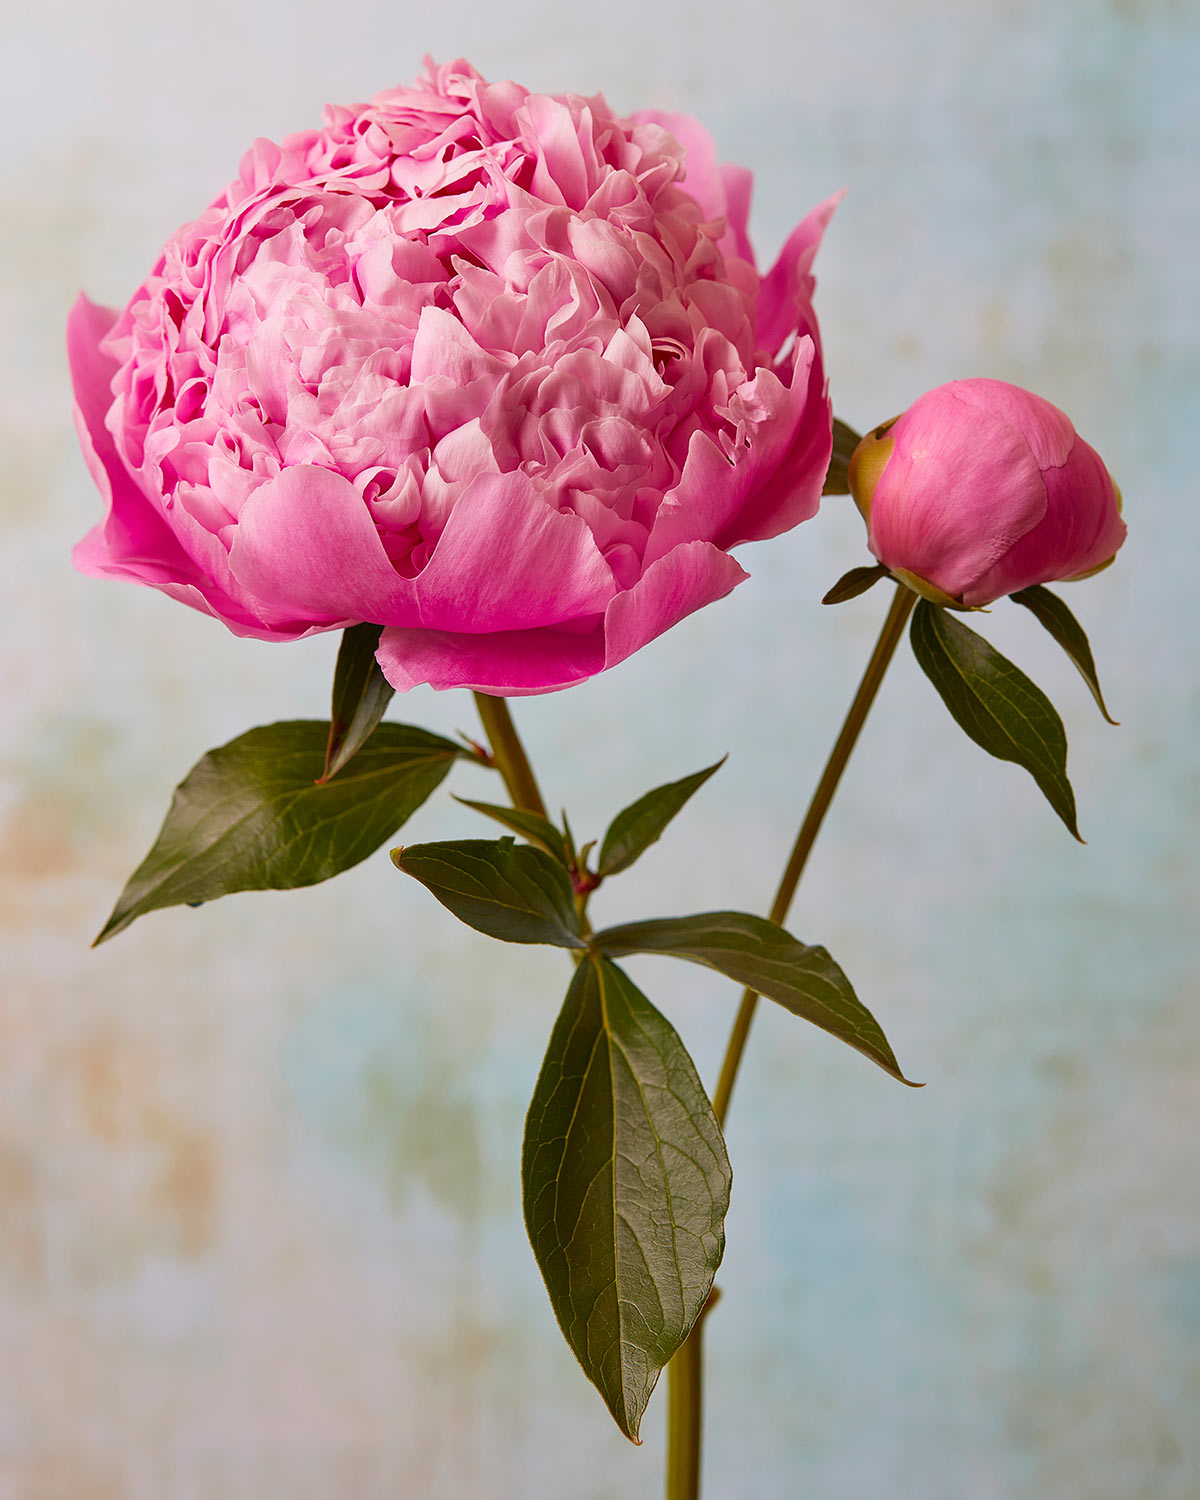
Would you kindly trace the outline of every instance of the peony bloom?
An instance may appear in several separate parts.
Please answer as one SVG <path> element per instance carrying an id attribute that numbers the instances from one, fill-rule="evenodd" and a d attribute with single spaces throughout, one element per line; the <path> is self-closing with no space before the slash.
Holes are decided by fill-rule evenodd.
<path id="1" fill-rule="evenodd" d="M 1082 577 L 1110 563 L 1125 539 L 1119 492 L 1095 450 L 1082 440 L 1065 414 L 1048 402 L 1016 386 L 990 379 L 969 379 L 945 384 L 919 398 L 903 415 L 865 437 L 851 458 L 849 478 L 854 499 L 867 522 L 870 551 L 897 577 L 936 602 L 977 607 L 1036 584 Z"/>
<path id="2" fill-rule="evenodd" d="M 602 98 L 537 96 L 512 83 L 490 84 L 460 61 L 361 106 L 328 109 L 323 128 L 251 148 L 237 178 L 198 220 L 182 229 L 121 314 L 79 300 L 70 319 L 69 344 L 81 442 L 109 511 L 74 554 L 82 571 L 145 582 L 221 620 L 236 634 L 279 641 L 368 621 L 384 626 L 378 660 L 391 683 L 525 695 L 563 688 L 613 665 L 696 609 L 725 595 L 746 576 L 728 549 L 783 532 L 815 512 L 831 450 L 831 419 L 811 298 L 811 264 L 833 204 L 823 204 L 793 232 L 773 270 L 760 279 L 746 235 L 750 174 L 716 164 L 710 137 L 686 116 L 614 117 Z"/>

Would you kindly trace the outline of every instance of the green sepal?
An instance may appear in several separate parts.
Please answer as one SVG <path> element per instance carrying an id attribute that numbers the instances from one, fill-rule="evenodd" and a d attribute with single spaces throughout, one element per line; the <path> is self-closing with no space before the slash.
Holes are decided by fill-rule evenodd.
<path id="1" fill-rule="evenodd" d="M 624 924 L 593 935 L 591 946 L 615 957 L 641 953 L 672 956 L 712 968 L 740 984 L 772 1000 L 854 1048 L 903 1083 L 920 1088 L 905 1077 L 878 1022 L 857 997 L 849 980 L 824 947 L 802 944 L 774 922 L 747 913 L 722 911 Z"/>
<path id="2" fill-rule="evenodd" d="M 451 912 L 469 926 L 489 936 L 513 943 L 546 944 L 577 950 L 586 946 L 580 932 L 572 885 L 564 867 L 543 849 L 504 838 L 497 840 L 461 840 L 402 846 L 390 854 L 397 868 L 417 879 Z"/>
<path id="3" fill-rule="evenodd" d="M 566 843 L 564 834 L 547 819 L 537 814 L 521 809 L 485 803 L 455 796 L 454 800 L 500 823 L 557 859 L 567 867 Z"/>
<path id="4" fill-rule="evenodd" d="M 1085 632 L 1063 600 L 1040 584 L 1017 592 L 1010 596 L 1014 602 L 1028 609 L 1062 648 L 1079 672 L 1089 689 L 1103 717 L 1115 727 L 1118 722 L 1109 714 L 1103 698 L 1089 642 Z"/>
<path id="5" fill-rule="evenodd" d="M 196 905 L 236 891 L 297 888 L 324 881 L 358 863 L 393 835 L 441 782 L 461 750 L 452 742 L 412 726 L 381 724 L 335 780 L 321 781 L 329 726 L 323 721 L 289 721 L 256 728 L 204 756 L 176 789 L 157 841 L 126 885 L 96 943 L 112 937 L 146 912 L 178 904 Z"/>
<path id="6" fill-rule="evenodd" d="M 580 962 L 553 1030 L 526 1120 L 522 1165 L 524 1214 L 529 1237 L 562 1333 L 626 1437 L 638 1443 L 639 1424 L 659 1375 L 689 1334 L 707 1301 L 724 1249 L 731 1172 L 720 1128 L 691 1059 L 674 1029 L 616 965 L 594 952 Z"/>
<path id="7" fill-rule="evenodd" d="M 830 463 L 823 485 L 822 493 L 826 495 L 850 493 L 848 469 L 850 459 L 861 438 L 853 429 L 835 417 L 833 421 L 833 445 Z"/>
<path id="8" fill-rule="evenodd" d="M 670 822 L 699 788 L 725 763 L 726 756 L 716 763 L 677 781 L 655 788 L 616 815 L 604 836 L 598 859 L 597 872 L 601 878 L 626 870 L 660 837 Z"/>
<path id="9" fill-rule="evenodd" d="M 381 720 L 395 690 L 383 675 L 375 658 L 381 631 L 379 625 L 361 624 L 344 629 L 335 668 L 329 729 L 322 780 L 333 778 L 363 746 Z"/>
<path id="10" fill-rule="evenodd" d="M 1061 719 L 1045 695 L 1012 662 L 948 611 L 923 599 L 917 602 L 912 618 L 910 637 L 915 657 L 954 718 L 967 735 L 991 755 L 1016 764 L 1027 770 L 1073 836 L 1083 842 L 1078 830 L 1074 794 L 1066 775 L 1067 741 Z"/>
<path id="11" fill-rule="evenodd" d="M 872 566 L 863 566 L 854 568 L 845 573 L 829 590 L 820 601 L 824 605 L 833 605 L 845 602 L 864 593 L 882 579 L 889 576 L 889 570 L 879 563 Z"/>

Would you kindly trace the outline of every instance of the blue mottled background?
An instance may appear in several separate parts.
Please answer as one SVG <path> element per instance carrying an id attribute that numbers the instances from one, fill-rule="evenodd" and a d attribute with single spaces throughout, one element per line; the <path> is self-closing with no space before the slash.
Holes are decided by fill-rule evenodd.
<path id="1" fill-rule="evenodd" d="M 4 60 L 3 409 L 3 1000 L 0 1006 L 0 1498 L 12 1500 L 346 1500 L 652 1497 L 660 1492 L 661 1401 L 637 1451 L 619 1437 L 558 1336 L 520 1226 L 517 1164 L 522 1116 L 565 975 L 554 952 L 496 949 L 457 925 L 379 855 L 330 886 L 156 914 L 96 953 L 86 945 L 156 829 L 172 785 L 203 750 L 258 722 L 324 712 L 336 641 L 253 645 L 153 593 L 73 576 L 67 550 L 99 512 L 71 430 L 60 329 L 77 289 L 120 303 L 153 263 L 162 240 L 227 180 L 247 142 L 314 123 L 325 100 L 352 101 L 414 75 L 426 50 L 546 90 L 605 91 L 617 107 L 676 106 L 707 119 L 725 156 L 757 170 L 755 233 L 765 259 L 810 204 L 849 187 L 821 255 L 819 300 L 838 412 L 861 429 L 948 378 L 988 373 L 1032 387 L 1065 407 L 1106 456 L 1125 493 L 1131 537 L 1117 567 L 1074 592 L 1122 728 L 1110 730 L 1034 621 L 998 606 L 986 628 L 1063 705 L 1087 849 L 1073 844 L 1019 770 L 987 760 L 958 734 L 909 660 L 894 670 L 821 842 L 792 925 L 838 954 L 925 1090 L 914 1094 L 779 1011 L 761 1016 L 729 1128 L 736 1178 L 722 1305 L 713 1317 L 708 1495 L 726 1500 L 1192 1500 L 1200 1491 L 1199 1015 L 1196 981 L 1197 431 L 1198 13 L 1180 0 L 743 1 L 732 8 L 687 0 L 469 0 L 443 9 L 396 0 L 183 6 L 48 0 L 13 13 Z M 878 624 L 882 595 L 823 612 L 822 590 L 864 555 L 857 516 L 837 499 L 793 536 L 742 553 L 755 579 L 603 679 L 518 709 L 549 793 L 587 837 L 643 788 L 732 754 L 665 842 L 601 899 L 601 916 L 766 903 L 793 826 Z M 715 976 L 647 959 L 633 968 L 713 1078 L 736 994 Z M 437 729 L 472 728 L 470 699 L 418 691 L 393 711 Z M 473 824 L 443 796 L 412 820 L 411 838 L 464 836 Z M 484 773 L 465 768 L 456 789 L 486 796 Z"/>

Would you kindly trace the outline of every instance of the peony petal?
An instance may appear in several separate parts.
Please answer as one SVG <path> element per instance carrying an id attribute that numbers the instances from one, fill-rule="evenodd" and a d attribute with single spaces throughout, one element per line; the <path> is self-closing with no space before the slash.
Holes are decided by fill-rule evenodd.
<path id="1" fill-rule="evenodd" d="M 68 324 L 68 355 L 76 397 L 75 419 L 81 446 L 91 474 L 107 503 L 107 516 L 75 546 L 71 559 L 78 570 L 92 576 L 123 578 L 156 587 L 175 599 L 223 621 L 234 634 L 266 639 L 291 639 L 298 632 L 274 630 L 225 586 L 227 572 L 221 558 L 213 558 L 207 570 L 198 566 L 121 461 L 103 420 L 111 403 L 110 384 L 117 365 L 99 346 L 113 325 L 116 315 L 81 295 L 70 313 Z"/>
<path id="2" fill-rule="evenodd" d="M 411 382 L 415 386 L 432 377 L 448 377 L 461 387 L 483 377 L 498 381 L 515 361 L 513 354 L 500 357 L 481 348 L 471 336 L 460 320 L 442 308 L 427 306 L 422 309 L 412 351 Z"/>
<path id="3" fill-rule="evenodd" d="M 531 184 L 531 191 L 547 203 L 561 203 L 579 211 L 586 204 L 590 191 L 588 168 L 580 142 L 580 129 L 566 104 L 545 95 L 529 95 L 519 113 L 527 119 L 534 140 L 539 148 Z"/>
<path id="4" fill-rule="evenodd" d="M 998 562 L 1046 513 L 1047 497 L 1041 473 L 1023 436 L 1004 420 L 976 408 L 964 422 L 961 401 L 948 386 L 922 396 L 890 429 L 896 445 L 875 487 L 870 510 L 869 539 L 872 552 L 890 567 L 908 571 L 956 598 Z"/>
<path id="5" fill-rule="evenodd" d="M 458 687 L 511 696 L 539 694 L 566 688 L 615 665 L 691 613 L 724 596 L 748 576 L 733 559 L 708 543 L 687 543 L 651 567 L 634 588 L 614 599 L 605 613 L 603 627 L 583 634 L 568 630 L 539 629 L 470 636 L 447 631 L 385 629 L 376 658 L 388 681 L 400 691 L 426 683 L 439 690 Z"/>
<path id="6" fill-rule="evenodd" d="M 196 581 L 194 566 L 158 511 L 121 462 L 104 421 L 112 402 L 111 383 L 117 369 L 116 362 L 100 350 L 100 343 L 120 315 L 92 303 L 82 293 L 69 314 L 67 337 L 68 356 L 76 401 L 76 426 L 88 469 L 106 501 L 106 518 L 75 547 L 74 566 L 91 575 L 125 577 L 157 585 L 169 580 Z"/>
<path id="7" fill-rule="evenodd" d="M 839 192 L 832 195 L 815 209 L 792 231 L 771 271 L 761 280 L 757 311 L 757 329 L 759 346 L 773 356 L 797 330 L 812 335 L 819 344 L 811 303 L 815 283 L 811 275 L 811 267 L 825 230 L 844 192 Z"/>
<path id="8" fill-rule="evenodd" d="M 318 466 L 295 466 L 262 485 L 246 500 L 229 553 L 233 577 L 261 602 L 265 617 L 273 623 L 287 621 L 321 622 L 351 620 L 387 624 L 414 624 L 420 621 L 414 585 L 392 568 L 365 503 L 348 479 Z"/>
<path id="9" fill-rule="evenodd" d="M 722 248 L 728 257 L 731 251 L 728 241 L 732 238 L 733 246 L 732 252 L 751 266 L 755 266 L 755 256 L 749 237 L 749 216 L 752 196 L 753 174 L 749 169 L 734 165 L 722 165 L 719 169 L 725 187 L 727 232 L 722 242 Z"/>
<path id="10" fill-rule="evenodd" d="M 719 243 L 725 256 L 734 255 L 753 264 L 754 258 L 748 237 L 748 217 L 753 175 L 744 168 L 718 165 L 715 144 L 709 131 L 695 118 L 680 113 L 647 110 L 636 112 L 632 117 L 634 121 L 658 124 L 675 136 L 685 150 L 686 169 L 681 186 L 699 205 L 707 222 L 725 220 L 726 229 Z"/>
<path id="11" fill-rule="evenodd" d="M 780 403 L 766 432 L 777 439 L 781 430 L 790 432 L 790 443 L 781 457 L 776 446 L 765 437 L 757 439 L 749 454 L 755 476 L 768 476 L 756 484 L 749 502 L 739 511 L 729 528 L 713 538 L 723 547 L 772 538 L 816 514 L 820 504 L 824 480 L 832 452 L 832 409 L 822 367 L 813 339 L 806 335 L 798 340 L 793 353 L 790 412 L 798 412 L 785 427 L 784 406 Z M 769 384 L 762 376 L 771 372 L 761 372 L 759 383 L 766 388 Z"/>
<path id="12" fill-rule="evenodd" d="M 1099 455 L 1081 439 L 1077 439 L 1067 464 L 1043 471 L 1048 503 L 1044 519 L 1019 539 L 1002 558 L 963 592 L 964 603 L 982 605 L 1022 588 L 1068 578 L 1090 571 L 1113 557 L 1125 539 L 1126 527 L 1120 516 L 1115 487 Z"/>
<path id="13" fill-rule="evenodd" d="M 1024 436 L 1040 469 L 1045 470 L 1066 464 L 1075 445 L 1076 435 L 1073 423 L 1058 407 L 1028 391 L 1003 381 L 987 378 L 975 378 L 951 382 L 941 388 L 967 404 L 983 410 L 1008 423 Z"/>
<path id="14" fill-rule="evenodd" d="M 733 558 L 708 542 L 687 542 L 651 565 L 632 589 L 618 596 L 609 606 L 604 620 L 605 646 L 604 669 L 612 667 L 698 609 L 721 598 L 749 576 Z"/>
<path id="15" fill-rule="evenodd" d="M 687 455 L 679 482 L 668 494 L 658 508 L 644 556 L 646 564 L 653 564 L 684 544 L 697 541 L 712 542 L 735 522 L 751 481 L 749 463 L 733 464 L 707 432 L 695 431 L 690 438 Z"/>
<path id="16" fill-rule="evenodd" d="M 289 626 L 273 627 L 256 620 L 243 608 L 206 583 L 202 589 L 195 585 L 172 584 L 158 585 L 163 593 L 221 622 L 235 637 L 274 642 L 289 642 L 359 623 L 355 618 L 337 619 L 314 624 L 300 622 Z"/>
<path id="17" fill-rule="evenodd" d="M 421 623 L 432 630 L 460 630 L 472 634 L 493 631 L 521 631 L 600 614 L 616 592 L 612 574 L 584 521 L 573 514 L 554 510 L 543 500 L 526 474 L 516 472 L 500 475 L 478 474 L 459 495 L 429 562 L 416 581 Z"/>
<path id="18" fill-rule="evenodd" d="M 400 692 L 425 683 L 439 691 L 459 687 L 503 696 L 526 696 L 564 689 L 597 674 L 605 665 L 603 637 L 599 625 L 587 635 L 550 629 L 498 632 L 488 635 L 466 635 L 448 631 L 390 628 L 383 631 L 376 657 L 385 678 Z"/>

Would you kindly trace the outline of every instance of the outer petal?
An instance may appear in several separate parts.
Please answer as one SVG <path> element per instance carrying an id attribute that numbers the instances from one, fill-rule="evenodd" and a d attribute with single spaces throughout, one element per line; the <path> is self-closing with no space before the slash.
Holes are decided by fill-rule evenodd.
<path id="1" fill-rule="evenodd" d="M 588 634 L 553 629 L 501 632 L 485 635 L 467 635 L 448 631 L 390 628 L 383 631 L 376 657 L 384 676 L 400 692 L 425 683 L 440 691 L 459 687 L 505 696 L 526 696 L 560 690 L 593 676 L 604 667 L 603 630 L 598 622 Z"/>
<path id="2" fill-rule="evenodd" d="M 757 331 L 760 348 L 773 356 L 797 330 L 812 335 L 820 353 L 819 338 L 811 304 L 815 283 L 811 273 L 811 267 L 825 230 L 843 193 L 839 191 L 819 205 L 794 229 L 785 243 L 775 264 L 760 284 L 757 312 Z"/>
<path id="3" fill-rule="evenodd" d="M 753 267 L 756 263 L 753 249 L 749 236 L 749 219 L 753 182 L 753 174 L 748 168 L 726 164 L 719 167 L 725 190 L 727 231 L 721 247 L 729 254 L 729 240 L 732 239 L 735 253 Z"/>
<path id="4" fill-rule="evenodd" d="M 1040 524 L 1020 538 L 1004 556 L 963 593 L 965 603 L 981 605 L 1025 587 L 1067 578 L 1089 571 L 1112 558 L 1125 539 L 1126 527 L 1120 515 L 1115 487 L 1097 452 L 1079 438 L 1066 465 L 1044 471 L 1048 500 L 1046 515 Z"/>
<path id="5" fill-rule="evenodd" d="M 74 563 L 81 571 L 98 576 L 125 577 L 160 586 L 167 581 L 197 581 L 193 565 L 155 506 L 150 502 L 120 460 L 104 420 L 112 401 L 111 383 L 118 364 L 99 349 L 100 342 L 121 315 L 94 304 L 82 293 L 68 316 L 67 349 L 76 402 L 76 426 L 88 469 L 106 501 L 106 518 L 75 547 Z"/>
<path id="6" fill-rule="evenodd" d="M 977 409 L 964 422 L 961 399 L 944 386 L 921 397 L 890 430 L 896 445 L 875 487 L 870 506 L 869 542 L 872 552 L 888 567 L 907 570 L 953 597 L 961 596 L 1046 515 L 1046 489 L 1038 466 L 1024 437 L 1004 420 Z"/>
<path id="7" fill-rule="evenodd" d="M 328 622 L 345 620 L 414 624 L 419 619 L 414 582 L 400 576 L 390 563 L 365 504 L 348 479 L 320 466 L 302 465 L 289 468 L 258 488 L 244 504 L 230 551 L 230 565 L 235 579 L 260 601 L 265 615 L 273 622 Z"/>
<path id="8" fill-rule="evenodd" d="M 550 629 L 500 632 L 480 636 L 418 629 L 385 629 L 376 657 L 385 676 L 399 691 L 426 683 L 439 690 L 461 687 L 506 696 L 534 695 L 564 689 L 616 664 L 697 609 L 724 596 L 748 576 L 734 560 L 709 543 L 697 542 L 685 544 L 650 567 L 632 589 L 618 596 L 591 630 Z"/>
<path id="9" fill-rule="evenodd" d="M 953 394 L 966 404 L 981 409 L 1006 422 L 1021 433 L 1029 445 L 1036 463 L 1042 471 L 1066 464 L 1076 443 L 1076 433 L 1073 423 L 1058 407 L 1026 390 L 1006 382 L 988 378 L 973 378 L 948 383 L 942 389 Z"/>
<path id="10" fill-rule="evenodd" d="M 68 356 L 76 398 L 75 417 L 77 431 L 88 468 L 106 502 L 106 517 L 74 547 L 73 564 L 88 575 L 124 578 L 153 586 L 175 599 L 224 622 L 236 635 L 267 639 L 290 639 L 308 630 L 277 630 L 266 624 L 194 561 L 119 457 L 104 420 L 112 401 L 111 382 L 117 366 L 99 345 L 119 315 L 93 304 L 81 293 L 68 319 Z"/>
<path id="11" fill-rule="evenodd" d="M 559 513 L 540 497 L 526 474 L 481 474 L 471 481 L 458 498 L 430 560 L 416 581 L 421 623 L 429 628 L 453 630 L 469 620 L 472 633 L 531 629 L 600 614 L 617 591 L 613 576 L 585 522 L 572 513 Z"/>
<path id="12" fill-rule="evenodd" d="M 605 614 L 605 669 L 612 667 L 693 612 L 721 598 L 749 576 L 734 559 L 709 542 L 696 541 L 682 545 L 650 566 L 633 588 L 615 598 Z"/>
<path id="13" fill-rule="evenodd" d="M 757 471 L 767 473 L 729 529 L 715 537 L 719 545 L 727 548 L 745 541 L 765 540 L 783 533 L 817 513 L 832 452 L 832 411 L 818 349 L 812 337 L 806 335 L 797 341 L 793 361 L 790 408 L 799 415 L 792 419 L 791 442 L 781 459 L 772 453 L 769 465 L 761 453 L 752 456 Z"/>
<path id="14" fill-rule="evenodd" d="M 687 455 L 679 482 L 666 496 L 656 512 L 644 556 L 645 564 L 653 564 L 683 544 L 699 540 L 709 542 L 740 523 L 740 512 L 751 481 L 750 464 L 732 464 L 708 432 L 696 431 L 690 437 Z"/>

